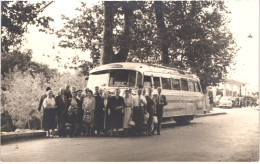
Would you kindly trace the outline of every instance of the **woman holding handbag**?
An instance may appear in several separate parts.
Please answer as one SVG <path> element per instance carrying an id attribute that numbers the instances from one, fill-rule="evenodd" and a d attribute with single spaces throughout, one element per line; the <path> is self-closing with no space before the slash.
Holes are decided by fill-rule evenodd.
<path id="1" fill-rule="evenodd" d="M 82 108 L 84 112 L 83 115 L 83 127 L 84 125 L 86 129 L 86 133 L 84 133 L 88 136 L 90 135 L 91 137 L 92 130 L 94 126 L 94 120 L 95 104 L 95 99 L 92 95 L 92 91 L 90 90 L 87 91 L 87 96 L 83 99 Z"/>

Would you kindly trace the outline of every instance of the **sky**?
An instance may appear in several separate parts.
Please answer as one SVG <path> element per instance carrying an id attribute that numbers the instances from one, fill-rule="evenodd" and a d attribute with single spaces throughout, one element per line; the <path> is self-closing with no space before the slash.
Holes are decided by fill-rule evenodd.
<path id="1" fill-rule="evenodd" d="M 228 77 L 230 79 L 237 80 L 248 84 L 248 86 L 252 87 L 252 90 L 258 90 L 259 80 L 259 0 L 234 0 L 230 1 L 226 1 L 226 5 L 231 12 L 228 16 L 231 21 L 229 28 L 233 35 L 240 49 L 236 55 L 235 60 L 237 64 L 231 68 L 236 69 L 229 72 Z M 59 66 L 59 64 L 54 60 L 55 56 L 60 56 L 62 59 L 62 64 L 68 62 L 68 58 L 78 55 L 80 59 L 92 61 L 89 56 L 89 52 L 83 52 L 79 50 L 65 49 L 61 48 L 57 46 L 59 39 L 55 35 L 51 36 L 40 32 L 39 33 L 36 27 L 30 26 L 29 29 L 30 33 L 26 35 L 27 40 L 24 45 L 24 49 L 29 48 L 33 50 L 33 56 L 32 60 L 40 63 L 47 64 L 52 68 L 58 68 L 60 72 L 64 72 L 69 71 Z M 46 8 L 41 15 L 53 17 L 54 21 L 51 25 L 56 29 L 62 28 L 64 23 L 61 19 L 61 14 L 66 16 L 73 17 L 79 13 L 74 9 L 80 6 L 80 0 L 76 0 L 72 1 L 56 1 Z M 87 1 L 90 6 L 97 2 Z M 247 38 L 251 34 L 254 38 Z"/>

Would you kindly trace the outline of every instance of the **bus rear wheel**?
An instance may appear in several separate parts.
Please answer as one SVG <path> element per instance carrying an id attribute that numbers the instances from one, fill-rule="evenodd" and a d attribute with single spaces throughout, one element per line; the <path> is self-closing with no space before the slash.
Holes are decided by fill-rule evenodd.
<path id="1" fill-rule="evenodd" d="M 182 125 L 186 125 L 190 124 L 190 121 L 193 120 L 193 116 L 188 116 L 186 117 L 178 117 L 174 118 L 174 120 L 177 124 Z"/>

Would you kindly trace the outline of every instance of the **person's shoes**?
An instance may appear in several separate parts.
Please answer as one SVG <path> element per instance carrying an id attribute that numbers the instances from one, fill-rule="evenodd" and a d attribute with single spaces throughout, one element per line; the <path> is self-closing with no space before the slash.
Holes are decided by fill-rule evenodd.
<path id="1" fill-rule="evenodd" d="M 152 131 L 151 134 L 154 135 L 154 131 Z"/>
<path id="2" fill-rule="evenodd" d="M 157 135 L 161 135 L 160 131 L 158 134 L 157 132 Z"/>

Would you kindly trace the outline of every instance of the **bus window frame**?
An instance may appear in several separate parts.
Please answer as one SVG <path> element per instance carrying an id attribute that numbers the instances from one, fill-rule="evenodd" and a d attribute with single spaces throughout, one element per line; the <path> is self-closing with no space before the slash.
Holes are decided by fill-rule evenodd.
<path id="1" fill-rule="evenodd" d="M 143 74 L 143 84 L 142 82 L 143 86 L 143 87 L 147 87 L 145 86 L 144 85 L 145 80 L 144 82 L 144 76 L 146 76 L 150 78 L 150 81 L 151 83 L 149 87 L 153 88 L 153 81 L 152 83 L 153 79 L 153 76 L 151 75 L 147 75 Z"/>
<path id="2" fill-rule="evenodd" d="M 195 80 L 195 83 L 198 83 L 199 91 L 198 92 L 202 93 L 202 90 L 201 85 L 199 80 Z"/>
<path id="3" fill-rule="evenodd" d="M 193 79 L 187 79 L 188 84 L 188 88 L 190 92 L 197 92 L 195 91 L 195 87 L 194 80 Z M 193 91 L 190 90 L 189 86 L 189 82 L 191 82 L 193 86 Z"/>
<path id="4" fill-rule="evenodd" d="M 189 93 L 188 81 L 188 79 L 186 78 L 180 78 L 180 81 L 181 91 L 188 91 Z M 183 90 L 182 85 L 182 80 L 186 80 L 187 84 L 187 88 L 188 90 Z"/>
<path id="5" fill-rule="evenodd" d="M 170 76 L 166 77 L 168 76 L 161 76 L 161 88 L 164 90 L 173 90 L 172 87 L 171 77 Z M 170 81 L 170 89 L 167 89 L 163 88 L 163 85 L 162 78 L 167 79 L 171 80 Z"/>
<path id="6" fill-rule="evenodd" d="M 162 87 L 161 82 L 161 76 L 153 76 L 152 74 L 151 78 L 152 76 L 152 85 L 153 89 L 156 89 L 161 88 Z M 160 86 L 156 88 L 155 88 L 154 81 L 154 77 L 158 77 L 159 78 Z"/>
<path id="7" fill-rule="evenodd" d="M 175 77 L 171 77 L 171 82 L 172 90 L 177 91 L 182 91 L 181 86 L 181 78 Z M 174 89 L 173 87 L 172 80 L 178 80 L 179 82 L 179 90 Z"/>

